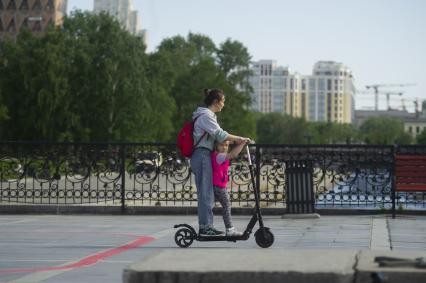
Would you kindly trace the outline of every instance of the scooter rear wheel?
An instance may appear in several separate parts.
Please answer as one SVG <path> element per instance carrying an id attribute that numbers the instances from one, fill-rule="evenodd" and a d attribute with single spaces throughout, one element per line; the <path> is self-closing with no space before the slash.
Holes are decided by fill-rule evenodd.
<path id="1" fill-rule="evenodd" d="M 178 246 L 182 248 L 184 248 L 188 247 L 192 244 L 194 239 L 195 239 L 196 235 L 193 235 L 193 233 L 190 229 L 186 228 L 180 228 L 175 234 L 175 241 Z"/>
<path id="2" fill-rule="evenodd" d="M 270 230 L 269 228 L 265 227 L 262 229 L 263 228 L 258 229 L 255 233 L 255 238 L 257 245 L 263 248 L 267 248 L 271 246 L 273 244 L 274 240 L 274 236 Z"/>

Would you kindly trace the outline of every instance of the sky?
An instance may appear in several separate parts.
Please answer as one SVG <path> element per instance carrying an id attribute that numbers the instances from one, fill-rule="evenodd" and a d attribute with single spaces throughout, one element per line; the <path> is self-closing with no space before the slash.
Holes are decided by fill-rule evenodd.
<path id="1" fill-rule="evenodd" d="M 229 38 L 240 42 L 246 46 L 254 61 L 265 59 L 275 59 L 278 65 L 288 66 L 293 70 L 304 75 L 312 74 L 313 65 L 318 61 L 336 61 L 347 65 L 353 72 L 356 88 L 361 91 L 366 91 L 365 86 L 373 84 L 416 84 L 404 87 L 381 87 L 381 91 L 403 92 L 403 96 L 391 95 L 391 107 L 401 107 L 401 97 L 405 99 L 405 103 L 409 111 L 414 111 L 413 99 L 426 100 L 426 1 L 418 0 L 246 0 L 133 0 L 133 9 L 138 10 L 142 29 L 147 29 L 148 35 L 147 40 L 148 52 L 153 52 L 163 39 L 178 35 L 187 36 L 189 32 L 202 34 L 208 36 L 218 45 Z M 68 12 L 77 9 L 93 11 L 93 0 L 68 0 Z M 374 94 L 356 94 L 356 109 L 372 107 L 374 103 Z M 380 95 L 379 109 L 386 109 L 385 95 Z"/>

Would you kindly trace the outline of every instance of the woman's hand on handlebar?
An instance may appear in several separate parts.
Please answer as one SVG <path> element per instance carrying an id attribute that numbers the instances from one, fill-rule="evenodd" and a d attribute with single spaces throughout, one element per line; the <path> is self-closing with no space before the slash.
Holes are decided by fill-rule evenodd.
<path id="1" fill-rule="evenodd" d="M 238 142 L 238 144 L 250 144 L 251 142 L 250 138 L 243 137 L 239 137 Z"/>

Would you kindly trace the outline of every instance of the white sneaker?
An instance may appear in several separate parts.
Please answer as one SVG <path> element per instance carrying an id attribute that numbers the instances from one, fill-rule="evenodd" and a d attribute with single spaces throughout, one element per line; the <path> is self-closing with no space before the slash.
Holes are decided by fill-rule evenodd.
<path id="1" fill-rule="evenodd" d="M 232 228 L 227 228 L 226 231 L 226 236 L 242 236 L 243 234 L 243 233 L 236 230 L 235 231 L 235 227 L 230 227 Z"/>

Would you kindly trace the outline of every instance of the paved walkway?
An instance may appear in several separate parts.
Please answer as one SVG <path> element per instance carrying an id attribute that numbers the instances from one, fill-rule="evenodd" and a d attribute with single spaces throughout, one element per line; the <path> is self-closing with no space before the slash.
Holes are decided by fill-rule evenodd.
<path id="1" fill-rule="evenodd" d="M 73 216 L 57 215 L 0 215 L 0 282 L 113 282 L 121 282 L 123 269 L 134 262 L 142 260 L 160 251 L 181 252 L 174 242 L 174 224 L 181 223 L 195 224 L 197 216 L 111 216 L 77 215 Z M 270 227 L 275 236 L 275 244 L 269 249 L 278 253 L 287 251 L 295 252 L 299 249 L 305 251 L 319 249 L 381 251 L 395 250 L 403 252 L 407 251 L 426 252 L 426 216 L 399 216 L 395 219 L 383 216 L 323 216 L 318 219 L 282 219 L 276 216 L 267 216 L 264 221 L 266 226 Z M 252 237 L 247 241 L 235 243 L 227 242 L 196 242 L 187 250 L 207 251 L 212 248 L 223 248 L 235 251 L 260 249 Z M 243 229 L 249 221 L 249 216 L 234 216 L 235 226 Z M 221 218 L 217 217 L 215 221 L 219 229 L 223 226 Z"/>

